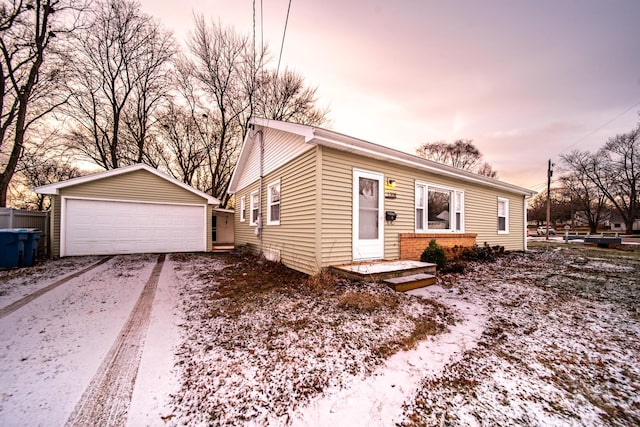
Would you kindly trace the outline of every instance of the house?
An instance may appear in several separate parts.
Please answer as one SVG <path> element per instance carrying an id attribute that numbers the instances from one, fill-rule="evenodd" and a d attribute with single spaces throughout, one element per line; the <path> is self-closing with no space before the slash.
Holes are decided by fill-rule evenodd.
<path id="1" fill-rule="evenodd" d="M 37 193 L 50 195 L 52 199 L 50 233 L 51 256 L 98 255 L 136 253 L 155 253 L 211 251 L 213 243 L 213 222 L 216 215 L 214 208 L 219 205 L 219 200 L 181 182 L 147 165 L 138 164 L 114 169 L 35 188 Z M 216 233 L 220 233 L 219 221 Z"/>
<path id="2" fill-rule="evenodd" d="M 535 193 L 527 189 L 441 164 L 322 128 L 264 119 L 252 119 L 252 128 L 245 138 L 228 192 L 235 195 L 235 245 L 249 245 L 252 250 L 300 271 L 311 274 L 324 267 L 368 260 L 417 260 L 431 239 L 446 247 L 481 244 L 501 245 L 510 250 L 526 250 L 526 201 Z"/>

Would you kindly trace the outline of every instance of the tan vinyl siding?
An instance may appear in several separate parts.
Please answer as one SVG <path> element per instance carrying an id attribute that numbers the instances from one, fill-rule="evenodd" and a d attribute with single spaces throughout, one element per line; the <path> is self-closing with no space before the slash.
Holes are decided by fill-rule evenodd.
<path id="1" fill-rule="evenodd" d="M 255 234 L 255 227 L 250 225 L 251 211 L 250 206 L 250 195 L 253 191 L 258 190 L 259 182 L 257 181 L 235 193 L 236 200 L 240 200 L 243 195 L 245 199 L 246 220 L 240 223 L 240 204 L 238 201 L 238 208 L 235 212 L 235 221 L 234 240 L 236 246 L 250 245 L 256 254 L 257 252 L 257 245 L 259 245 L 259 241 Z"/>
<path id="2" fill-rule="evenodd" d="M 323 147 L 322 152 L 322 164 L 321 231 L 321 252 L 322 267 L 349 262 L 352 258 L 352 168 L 347 157 L 335 154 L 340 152 Z"/>
<path id="3" fill-rule="evenodd" d="M 393 191 L 397 194 L 397 199 L 384 199 L 384 211 L 390 210 L 397 213 L 397 220 L 392 224 L 385 223 L 384 228 L 385 249 L 384 254 L 384 259 L 399 259 L 399 233 L 413 232 L 414 225 L 414 198 L 413 185 L 414 179 L 409 169 L 401 166 L 331 149 L 325 147 L 323 151 L 323 189 L 322 230 L 323 266 L 352 262 L 352 192 L 353 172 L 354 168 L 383 173 L 385 178 L 391 178 L 396 180 L 396 187 Z"/>
<path id="4" fill-rule="evenodd" d="M 158 202 L 203 204 L 205 202 L 203 198 L 175 184 L 144 170 L 137 170 L 64 188 L 60 190 L 60 195 L 69 197 L 71 196 L 87 198 L 113 199 L 124 200 Z"/>
<path id="5" fill-rule="evenodd" d="M 51 208 L 52 216 L 51 214 L 50 234 L 51 238 L 50 243 L 50 254 L 52 258 L 58 258 L 60 255 L 60 238 L 61 216 L 61 201 L 60 197 L 56 195 L 51 196 Z"/>
<path id="6" fill-rule="evenodd" d="M 261 207 L 263 227 L 262 232 L 262 238 L 263 250 L 275 250 L 280 251 L 281 261 L 287 265 L 310 274 L 316 273 L 318 267 L 315 256 L 315 239 L 316 209 L 315 188 L 316 148 L 302 154 L 285 165 L 266 175 L 263 179 Z M 237 246 L 249 244 L 255 253 L 259 250 L 260 240 L 255 234 L 255 226 L 250 226 L 250 193 L 259 189 L 259 180 L 236 192 L 236 199 L 245 196 L 247 211 L 247 217 L 245 222 L 239 222 L 240 214 L 239 209 L 235 214 L 235 238 Z M 267 225 L 267 185 L 280 178 L 281 191 L 280 218 L 280 225 Z"/>
<path id="7" fill-rule="evenodd" d="M 462 190 L 464 194 L 464 225 L 466 233 L 477 233 L 477 244 L 503 245 L 508 250 L 524 250 L 523 230 L 524 202 L 521 196 L 456 179 L 447 178 L 421 171 L 324 147 L 322 153 L 322 266 L 352 262 L 352 177 L 354 168 L 383 173 L 385 179 L 390 178 L 396 180 L 396 187 L 392 190 L 396 195 L 396 199 L 384 199 L 384 210 L 397 212 L 397 219 L 393 224 L 385 223 L 384 228 L 385 248 L 384 259 L 398 259 L 400 255 L 399 233 L 415 233 L 415 182 L 420 181 Z M 509 234 L 497 234 L 497 197 L 509 198 Z"/>
<path id="8" fill-rule="evenodd" d="M 313 150 L 306 152 L 264 177 L 261 210 L 263 214 L 263 250 L 279 249 L 282 263 L 310 274 L 315 273 L 319 267 L 352 262 L 352 185 L 354 168 L 382 173 L 385 179 L 390 178 L 396 181 L 395 193 L 396 199 L 384 199 L 384 210 L 396 211 L 397 221 L 384 224 L 384 258 L 392 260 L 400 258 L 399 233 L 415 233 L 415 182 L 419 181 L 453 188 L 464 191 L 464 233 L 478 233 L 477 243 L 499 244 L 510 250 L 524 250 L 523 227 L 524 200 L 522 196 L 513 194 L 457 179 L 446 178 L 426 172 L 325 147 L 317 146 Z M 255 227 L 250 226 L 250 193 L 259 189 L 259 179 L 235 193 L 237 201 L 244 196 L 247 214 L 245 222 L 239 222 L 240 210 L 235 211 L 235 240 L 237 246 L 248 244 L 254 252 L 258 253 L 260 241 L 255 234 Z M 267 186 L 277 179 L 281 179 L 281 225 L 266 225 Z M 501 235 L 497 233 L 497 197 L 509 198 L 509 234 Z"/>
<path id="9" fill-rule="evenodd" d="M 467 230 L 477 234 L 477 244 L 482 246 L 485 242 L 491 245 L 502 245 L 508 250 L 524 250 L 524 200 L 523 196 L 503 193 L 495 190 L 479 187 L 475 187 L 466 198 L 465 202 L 466 226 Z M 508 234 L 498 234 L 498 197 L 509 199 Z"/>

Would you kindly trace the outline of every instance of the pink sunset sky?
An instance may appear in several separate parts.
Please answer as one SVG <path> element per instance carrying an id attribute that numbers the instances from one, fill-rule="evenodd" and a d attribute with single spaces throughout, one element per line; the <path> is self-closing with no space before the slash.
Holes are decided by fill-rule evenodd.
<path id="1" fill-rule="evenodd" d="M 500 179 L 539 191 L 545 186 L 547 159 L 560 163 L 559 156 L 575 149 L 595 151 L 611 136 L 632 130 L 640 120 L 640 0 L 437 1 L 407 0 L 396 1 L 292 0 L 281 65 L 302 73 L 309 85 L 317 87 L 320 105 L 329 107 L 329 129 L 414 154 L 420 143 L 461 138 L 473 139 Z M 208 20 L 232 27 L 251 38 L 254 0 L 142 0 L 142 9 L 169 29 L 183 45 L 193 27 L 193 14 L 201 14 Z M 260 28 L 260 0 L 256 0 L 258 39 L 262 33 L 277 63 L 289 0 L 263 0 L 263 32 Z"/>

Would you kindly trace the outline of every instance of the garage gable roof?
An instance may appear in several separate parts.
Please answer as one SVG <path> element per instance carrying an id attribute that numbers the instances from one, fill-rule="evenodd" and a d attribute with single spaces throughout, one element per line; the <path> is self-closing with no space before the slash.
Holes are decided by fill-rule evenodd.
<path id="1" fill-rule="evenodd" d="M 113 169 L 84 176 L 46 185 L 35 188 L 35 192 L 40 194 L 55 195 L 60 194 L 60 189 L 94 181 L 131 172 L 140 170 L 144 170 L 205 199 L 209 205 L 219 205 L 220 201 L 216 198 L 192 187 L 166 174 L 161 172 L 154 168 L 145 164 L 137 164 L 129 166 Z"/>

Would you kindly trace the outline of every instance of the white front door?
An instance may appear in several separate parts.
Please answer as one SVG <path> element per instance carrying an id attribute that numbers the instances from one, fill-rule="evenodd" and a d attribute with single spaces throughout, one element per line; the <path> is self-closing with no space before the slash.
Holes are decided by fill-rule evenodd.
<path id="1" fill-rule="evenodd" d="M 383 207 L 384 199 L 383 174 L 363 170 L 353 169 L 353 260 L 365 260 L 382 259 L 384 255 L 384 228 Z"/>

